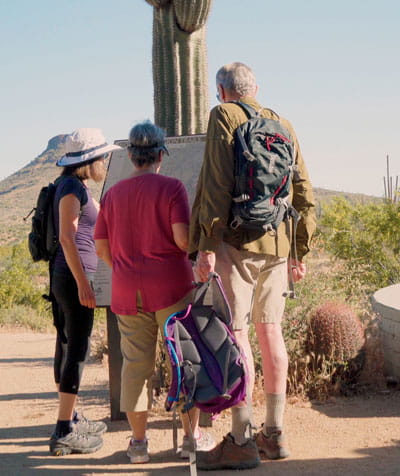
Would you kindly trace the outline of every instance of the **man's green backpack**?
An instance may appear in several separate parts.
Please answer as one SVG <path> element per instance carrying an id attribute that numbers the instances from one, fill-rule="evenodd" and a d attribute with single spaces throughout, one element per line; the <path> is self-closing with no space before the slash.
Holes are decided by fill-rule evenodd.
<path id="1" fill-rule="evenodd" d="M 267 231 L 275 231 L 281 222 L 292 216 L 297 218 L 298 214 L 287 200 L 292 182 L 294 163 L 294 144 L 292 136 L 279 120 L 264 118 L 250 106 L 244 103 L 236 101 L 234 102 L 246 112 L 248 120 L 237 128 L 234 134 L 235 168 L 235 186 L 231 211 L 230 226 L 234 229 L 241 229 Z"/>

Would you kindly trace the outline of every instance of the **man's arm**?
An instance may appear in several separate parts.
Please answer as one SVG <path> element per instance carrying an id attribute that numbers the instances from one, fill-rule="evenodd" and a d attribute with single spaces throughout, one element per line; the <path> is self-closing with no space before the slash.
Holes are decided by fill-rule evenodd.
<path id="1" fill-rule="evenodd" d="M 192 212 L 192 217 L 190 227 L 190 238 L 189 253 L 199 252 L 197 256 L 196 271 L 201 281 L 206 281 L 210 272 L 214 272 L 215 262 L 215 252 L 222 239 L 224 230 L 227 224 L 232 200 L 232 193 L 234 185 L 234 165 L 232 128 L 227 114 L 223 107 L 219 106 L 211 111 L 207 134 L 205 153 Z"/>
<path id="2" fill-rule="evenodd" d="M 294 129 L 289 122 L 285 120 L 286 126 L 289 130 L 294 138 L 296 154 L 295 161 L 295 169 L 293 179 L 293 191 L 292 204 L 297 211 L 302 216 L 297 226 L 296 235 L 296 249 L 298 261 L 302 262 L 303 257 L 310 251 L 311 240 L 316 228 L 315 200 L 312 187 L 307 170 Z"/>
<path id="3" fill-rule="evenodd" d="M 190 244 L 191 250 L 195 248 L 200 251 L 215 251 L 222 239 L 223 233 L 227 223 L 232 200 L 232 194 L 234 186 L 234 162 L 232 128 L 227 114 L 223 106 L 218 106 L 211 111 L 207 134 L 206 147 L 195 200 L 192 211 L 192 220 L 191 227 L 198 226 L 197 238 L 191 232 L 191 240 L 196 240 Z"/>

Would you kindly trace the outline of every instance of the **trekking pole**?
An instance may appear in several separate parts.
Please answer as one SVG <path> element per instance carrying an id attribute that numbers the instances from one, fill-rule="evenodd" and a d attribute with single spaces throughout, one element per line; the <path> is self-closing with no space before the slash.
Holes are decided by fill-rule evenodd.
<path id="1" fill-rule="evenodd" d="M 192 426 L 192 420 L 191 420 L 189 412 L 188 413 L 189 425 L 189 429 L 190 433 L 189 438 L 190 445 L 189 454 L 190 476 L 197 476 L 196 454 L 196 442 L 193 431 Z"/>
<path id="2" fill-rule="evenodd" d="M 294 259 L 297 264 L 298 258 L 297 254 L 296 241 L 297 226 L 299 219 L 300 221 L 300 216 L 298 212 L 291 206 L 289 213 L 293 220 L 292 235 L 289 251 L 289 255 L 288 259 L 292 258 L 294 253 Z M 296 299 L 297 297 L 294 287 L 293 270 L 296 267 L 290 264 L 288 276 L 289 280 L 288 285 L 289 289 L 284 293 L 284 297 L 287 297 L 291 299 Z"/>

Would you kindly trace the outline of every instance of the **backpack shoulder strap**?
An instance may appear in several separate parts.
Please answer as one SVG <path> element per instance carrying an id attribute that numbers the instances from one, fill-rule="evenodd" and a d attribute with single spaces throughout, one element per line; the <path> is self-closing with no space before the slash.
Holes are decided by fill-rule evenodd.
<path id="1" fill-rule="evenodd" d="M 271 118 L 274 120 L 276 120 L 280 122 L 281 119 L 278 113 L 277 113 L 273 110 L 272 109 L 263 107 L 262 110 L 267 111 L 269 111 L 274 117 Z"/>
<path id="2" fill-rule="evenodd" d="M 262 115 L 262 111 L 269 111 L 273 117 L 274 120 L 280 121 L 280 117 L 278 113 L 271 109 L 270 108 L 262 107 L 258 110 L 255 109 L 251 106 L 243 102 L 239 101 L 230 101 L 233 103 L 237 105 L 242 108 L 245 112 L 248 118 L 248 119 L 260 117 L 265 117 Z"/>
<path id="3" fill-rule="evenodd" d="M 254 117 L 259 117 L 259 114 L 254 108 L 247 104 L 240 101 L 230 101 L 233 103 L 239 106 L 246 114 L 248 118 L 249 119 L 250 119 Z"/>

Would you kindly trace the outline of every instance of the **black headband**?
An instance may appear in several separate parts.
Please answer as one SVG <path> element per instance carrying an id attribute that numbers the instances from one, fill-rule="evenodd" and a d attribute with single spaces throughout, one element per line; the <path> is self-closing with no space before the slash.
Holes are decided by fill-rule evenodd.
<path id="1" fill-rule="evenodd" d="M 107 143 L 103 143 L 103 144 L 81 151 L 75 152 L 70 152 L 66 153 L 66 156 L 69 157 L 77 157 L 82 156 L 89 153 L 104 147 L 107 146 Z"/>
<path id="2" fill-rule="evenodd" d="M 151 149 L 164 150 L 169 156 L 169 152 L 165 145 L 157 145 L 159 144 L 151 145 L 135 145 L 131 143 L 129 143 L 129 147 L 133 149 L 135 149 L 139 152 L 141 151 L 143 152 L 147 152 L 153 150 Z"/>

